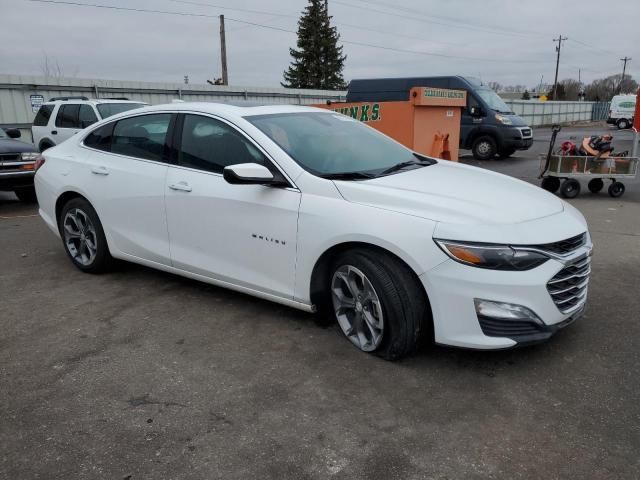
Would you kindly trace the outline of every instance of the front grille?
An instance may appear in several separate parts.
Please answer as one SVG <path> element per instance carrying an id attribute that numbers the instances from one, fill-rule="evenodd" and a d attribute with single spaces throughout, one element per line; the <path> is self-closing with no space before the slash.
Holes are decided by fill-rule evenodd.
<path id="1" fill-rule="evenodd" d="M 547 284 L 547 289 L 553 300 L 556 305 L 562 313 L 568 313 L 583 305 L 586 301 L 590 271 L 590 256 L 583 256 L 566 266 L 551 279 Z"/>
<path id="2" fill-rule="evenodd" d="M 533 246 L 537 249 L 546 251 L 562 255 L 570 253 L 578 248 L 582 246 L 586 243 L 586 232 L 581 234 L 564 240 L 546 244 L 538 245 Z"/>
<path id="3" fill-rule="evenodd" d="M 12 153 L 10 154 L 0 154 L 0 162 L 9 161 L 16 161 L 20 159 L 20 154 Z"/>

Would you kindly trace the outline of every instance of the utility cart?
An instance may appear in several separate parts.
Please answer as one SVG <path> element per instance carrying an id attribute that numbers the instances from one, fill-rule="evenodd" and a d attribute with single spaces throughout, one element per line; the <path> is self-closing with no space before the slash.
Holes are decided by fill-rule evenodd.
<path id="1" fill-rule="evenodd" d="M 563 155 L 553 151 L 556 135 L 561 130 L 559 126 L 554 125 L 548 155 L 541 155 L 541 165 L 539 178 L 542 178 L 541 187 L 550 192 L 555 193 L 560 189 L 560 194 L 566 198 L 575 198 L 580 192 L 581 186 L 579 180 L 587 180 L 589 190 L 593 193 L 598 193 L 603 189 L 605 180 L 611 181 L 608 191 L 610 196 L 616 198 L 622 196 L 625 191 L 625 186 L 619 179 L 636 178 L 638 159 L 618 154 L 611 154 L 607 156 L 573 155 Z"/>

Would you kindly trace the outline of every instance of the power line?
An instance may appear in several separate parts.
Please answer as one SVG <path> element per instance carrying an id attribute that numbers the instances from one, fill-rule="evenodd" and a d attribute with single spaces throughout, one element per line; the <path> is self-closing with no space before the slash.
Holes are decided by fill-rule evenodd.
<path id="1" fill-rule="evenodd" d="M 544 61 L 533 62 L 529 60 L 504 60 L 489 58 L 482 58 L 462 56 L 391 47 L 341 39 L 341 43 L 389 51 L 414 54 L 418 55 L 472 61 L 478 61 L 496 63 L 526 64 L 537 63 L 548 63 Z M 142 13 L 149 13 L 175 15 L 189 17 L 212 18 L 218 18 L 218 15 L 213 15 L 201 13 L 181 12 L 116 6 L 90 3 L 84 3 L 67 0 L 25 0 L 32 2 L 76 6 L 128 11 Z M 250 25 L 266 29 L 294 34 L 298 33 L 292 30 L 229 17 L 225 17 L 226 20 L 243 24 Z"/>

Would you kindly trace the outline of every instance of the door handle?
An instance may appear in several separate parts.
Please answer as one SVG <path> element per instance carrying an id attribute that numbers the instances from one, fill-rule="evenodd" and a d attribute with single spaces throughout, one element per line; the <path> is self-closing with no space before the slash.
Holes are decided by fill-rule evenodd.
<path id="1" fill-rule="evenodd" d="M 51 131 L 52 136 L 53 135 L 57 135 L 58 134 L 57 130 L 55 130 Z"/>
<path id="2" fill-rule="evenodd" d="M 91 171 L 93 174 L 102 175 L 109 175 L 109 172 L 106 167 L 102 166 L 98 166 L 100 167 L 93 167 L 92 166 Z"/>
<path id="3" fill-rule="evenodd" d="M 177 183 L 171 184 L 170 183 L 169 188 L 176 191 L 190 192 L 193 190 L 192 189 L 186 182 L 182 181 Z"/>

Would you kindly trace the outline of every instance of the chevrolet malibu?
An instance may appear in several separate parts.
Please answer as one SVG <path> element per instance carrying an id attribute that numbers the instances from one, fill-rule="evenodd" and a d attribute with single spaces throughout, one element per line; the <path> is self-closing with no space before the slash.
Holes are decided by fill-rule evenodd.
<path id="1" fill-rule="evenodd" d="M 586 304 L 592 244 L 584 218 L 575 208 L 535 186 L 486 170 L 421 156 L 367 126 L 341 114 L 308 107 L 280 106 L 245 107 L 228 105 L 183 103 L 139 109 L 102 121 L 47 152 L 38 160 L 35 181 L 41 217 L 62 242 L 70 260 L 83 272 L 96 273 L 106 271 L 119 258 L 264 298 L 309 312 L 338 325 L 348 340 L 359 349 L 393 360 L 410 354 L 426 339 L 440 344 L 479 349 L 501 349 L 543 341 L 580 316 Z"/>

